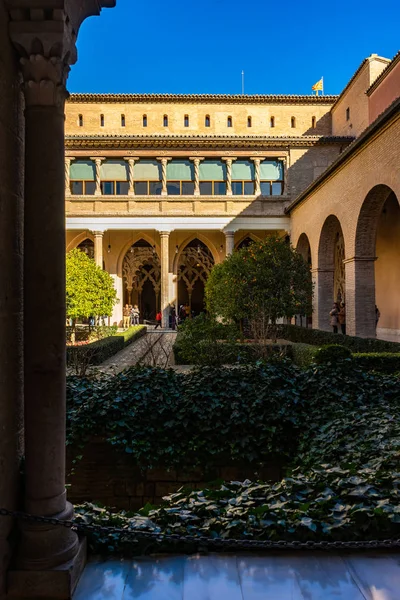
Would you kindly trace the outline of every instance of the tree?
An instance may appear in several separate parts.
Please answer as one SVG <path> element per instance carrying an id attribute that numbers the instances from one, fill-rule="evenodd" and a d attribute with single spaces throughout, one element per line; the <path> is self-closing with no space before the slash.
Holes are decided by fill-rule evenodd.
<path id="1" fill-rule="evenodd" d="M 310 267 L 285 239 L 269 236 L 263 241 L 255 242 L 247 247 L 233 253 L 220 264 L 214 266 L 206 283 L 206 305 L 209 312 L 227 322 L 233 321 L 237 323 L 244 319 L 248 319 L 255 337 L 260 339 L 270 337 L 276 342 L 276 323 L 279 318 L 290 318 L 297 314 L 310 314 L 312 310 L 312 285 Z"/>
<path id="2" fill-rule="evenodd" d="M 91 316 L 111 316 L 113 307 L 117 301 L 115 290 L 112 277 L 105 271 L 95 264 L 94 260 L 90 258 L 83 252 L 75 248 L 66 255 L 66 313 L 68 318 L 72 318 L 74 321 L 79 318 L 87 318 Z"/>

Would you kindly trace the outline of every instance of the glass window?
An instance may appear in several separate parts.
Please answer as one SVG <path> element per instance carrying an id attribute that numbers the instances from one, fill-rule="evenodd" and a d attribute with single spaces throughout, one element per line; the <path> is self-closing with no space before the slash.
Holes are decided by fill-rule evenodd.
<path id="1" fill-rule="evenodd" d="M 85 194 L 88 195 L 93 195 L 95 194 L 96 186 L 96 182 L 94 181 L 86 181 L 85 184 Z"/>
<path id="2" fill-rule="evenodd" d="M 215 181 L 214 184 L 214 194 L 217 195 L 226 195 L 226 182 L 219 181 Z"/>
<path id="3" fill-rule="evenodd" d="M 114 195 L 114 182 L 112 181 L 102 181 L 101 184 L 102 194 L 105 195 Z"/>
<path id="4" fill-rule="evenodd" d="M 261 193 L 262 195 L 267 196 L 271 195 L 271 189 L 270 182 L 268 181 L 261 181 L 260 183 Z"/>
<path id="5" fill-rule="evenodd" d="M 150 195 L 161 195 L 162 187 L 162 183 L 159 181 L 150 181 L 149 184 L 149 191 Z"/>
<path id="6" fill-rule="evenodd" d="M 170 195 L 180 195 L 180 182 L 172 182 L 168 181 L 167 184 L 167 194 Z"/>
<path id="7" fill-rule="evenodd" d="M 166 115 L 164 115 L 163 120 L 163 125 L 164 127 L 168 127 L 168 116 Z"/>
<path id="8" fill-rule="evenodd" d="M 123 113 L 121 116 L 121 126 L 124 127 L 125 127 L 125 116 Z"/>
<path id="9" fill-rule="evenodd" d="M 282 195 L 283 191 L 283 186 L 282 182 L 272 182 L 272 195 L 274 196 L 278 195 Z"/>
<path id="10" fill-rule="evenodd" d="M 189 117 L 190 116 L 186 115 L 184 117 L 184 125 L 185 127 L 189 127 Z"/>
<path id="11" fill-rule="evenodd" d="M 233 181 L 232 184 L 232 191 L 233 195 L 243 195 L 243 182 L 239 181 Z"/>
<path id="12" fill-rule="evenodd" d="M 227 127 L 232 127 L 232 118 L 230 115 L 227 119 Z"/>
<path id="13" fill-rule="evenodd" d="M 143 127 L 147 127 L 147 115 L 143 115 Z"/>
<path id="14" fill-rule="evenodd" d="M 252 118 L 250 115 L 247 119 L 247 125 L 248 127 L 252 127 Z"/>
<path id="15" fill-rule="evenodd" d="M 212 182 L 210 181 L 200 181 L 199 186 L 200 184 L 200 194 L 203 195 L 212 195 Z"/>
<path id="16" fill-rule="evenodd" d="M 125 181 L 117 181 L 116 184 L 116 194 L 119 195 L 128 195 L 129 189 L 129 183 Z"/>
<path id="17" fill-rule="evenodd" d="M 182 195 L 193 195 L 194 193 L 194 182 L 186 181 L 182 181 Z"/>
<path id="18" fill-rule="evenodd" d="M 253 195 L 254 193 L 254 182 L 252 181 L 246 181 L 243 183 L 244 187 L 244 195 Z"/>
<path id="19" fill-rule="evenodd" d="M 82 195 L 83 193 L 83 181 L 72 181 L 70 182 L 71 188 L 71 193 L 74 195 Z"/>
<path id="20" fill-rule="evenodd" d="M 134 184 L 135 194 L 138 195 L 148 195 L 148 182 L 146 181 L 135 181 Z"/>
<path id="21" fill-rule="evenodd" d="M 271 128 L 275 127 L 275 117 L 273 116 L 271 116 L 270 121 L 270 126 Z"/>
<path id="22" fill-rule="evenodd" d="M 210 116 L 208 115 L 206 115 L 205 120 L 205 127 L 210 127 Z"/>
<path id="23" fill-rule="evenodd" d="M 104 114 L 101 114 L 100 117 L 100 124 L 102 128 L 104 125 Z"/>

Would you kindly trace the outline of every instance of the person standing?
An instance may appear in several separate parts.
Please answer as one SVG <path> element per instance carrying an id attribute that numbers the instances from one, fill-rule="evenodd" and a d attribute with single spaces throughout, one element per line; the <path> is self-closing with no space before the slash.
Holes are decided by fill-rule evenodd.
<path id="1" fill-rule="evenodd" d="M 175 330 L 176 328 L 177 323 L 176 322 L 176 312 L 175 307 L 173 304 L 171 307 L 170 320 L 171 318 L 171 324 L 170 326 L 172 330 Z"/>
<path id="2" fill-rule="evenodd" d="M 338 324 L 339 306 L 337 302 L 335 302 L 332 309 L 329 314 L 330 314 L 330 323 L 333 328 L 333 333 L 338 333 Z"/>
<path id="3" fill-rule="evenodd" d="M 139 319 L 140 313 L 137 305 L 135 304 L 132 309 L 132 324 L 135 325 L 139 325 Z"/>
<path id="4" fill-rule="evenodd" d="M 126 304 L 123 310 L 123 329 L 128 329 L 130 324 L 131 312 L 131 310 L 128 304 Z"/>
<path id="5" fill-rule="evenodd" d="M 156 315 L 156 323 L 155 328 L 156 330 L 159 326 L 161 329 L 162 315 L 161 311 L 160 310 Z"/>
<path id="6" fill-rule="evenodd" d="M 379 310 L 376 304 L 375 305 L 375 331 L 377 328 L 377 326 L 381 315 Z"/>
<path id="7" fill-rule="evenodd" d="M 345 304 L 343 301 L 340 306 L 340 310 L 338 316 L 339 323 L 341 328 L 342 335 L 346 335 L 346 315 Z"/>

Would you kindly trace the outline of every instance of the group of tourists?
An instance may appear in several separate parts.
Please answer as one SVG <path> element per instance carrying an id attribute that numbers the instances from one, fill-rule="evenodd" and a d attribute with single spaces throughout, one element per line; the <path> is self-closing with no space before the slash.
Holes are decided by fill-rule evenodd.
<path id="1" fill-rule="evenodd" d="M 333 329 L 333 333 L 338 333 L 338 326 L 340 326 L 342 334 L 346 336 L 346 308 L 344 302 L 339 303 L 334 301 L 333 307 L 329 314 L 330 316 L 330 323 Z M 375 328 L 377 328 L 378 323 L 380 316 L 380 312 L 376 304 L 375 307 Z"/>
<path id="2" fill-rule="evenodd" d="M 127 329 L 133 325 L 138 325 L 139 323 L 140 312 L 138 307 L 136 304 L 132 306 L 133 305 L 126 304 L 123 310 L 123 329 Z"/>

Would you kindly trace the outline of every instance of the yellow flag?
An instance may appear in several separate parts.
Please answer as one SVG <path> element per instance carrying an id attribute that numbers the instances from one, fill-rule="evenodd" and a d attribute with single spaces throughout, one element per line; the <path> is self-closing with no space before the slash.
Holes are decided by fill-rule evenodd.
<path id="1" fill-rule="evenodd" d="M 312 90 L 317 91 L 323 91 L 323 78 L 321 78 L 317 83 L 312 86 Z"/>

